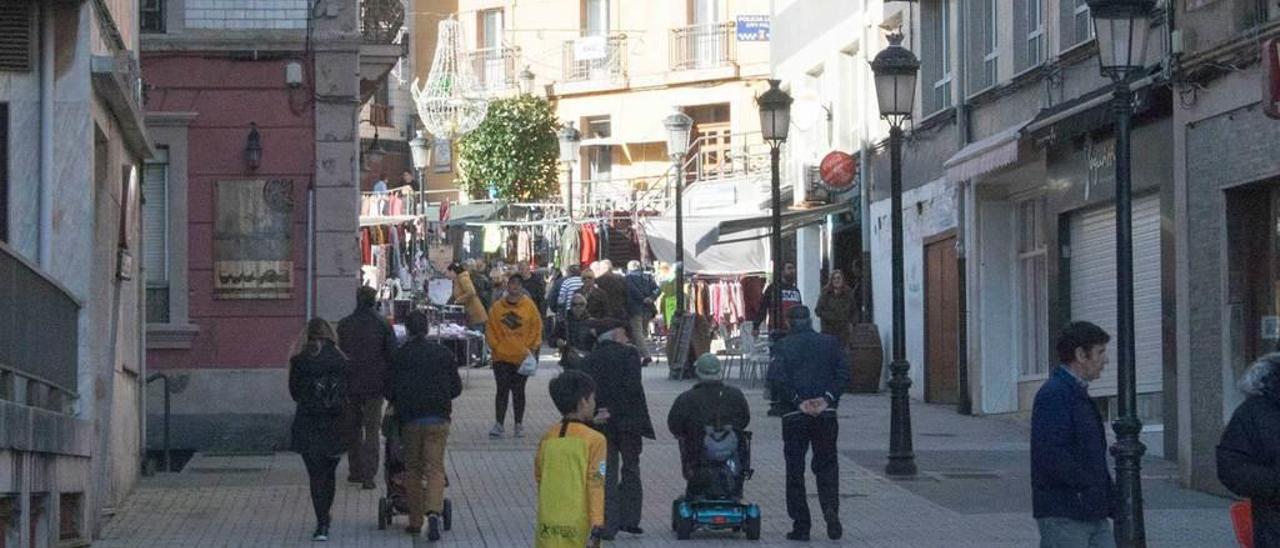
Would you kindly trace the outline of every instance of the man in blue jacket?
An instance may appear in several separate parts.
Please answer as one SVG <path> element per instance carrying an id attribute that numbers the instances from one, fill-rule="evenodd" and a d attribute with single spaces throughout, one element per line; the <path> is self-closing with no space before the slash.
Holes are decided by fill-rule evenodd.
<path id="1" fill-rule="evenodd" d="M 793 530 L 786 535 L 789 540 L 809 541 L 811 522 L 804 477 L 805 459 L 811 445 L 813 450 L 812 469 L 816 479 L 819 500 L 830 540 L 839 540 L 844 532 L 839 518 L 838 495 L 839 476 L 837 451 L 838 423 L 836 413 L 840 395 L 851 379 L 846 356 L 838 338 L 814 332 L 808 306 L 796 305 L 786 313 L 791 331 L 774 345 L 775 360 L 768 371 L 775 405 L 782 412 L 784 451 L 786 466 L 786 502 L 788 514 L 793 521 Z"/>
<path id="2" fill-rule="evenodd" d="M 1110 336 L 1098 326 L 1087 322 L 1075 322 L 1066 327 L 1058 339 L 1056 348 L 1061 362 L 1037 393 L 1033 405 L 1031 443 L 1031 472 L 1033 495 L 1033 514 L 1038 524 L 1042 548 L 1076 547 L 1109 548 L 1116 546 L 1110 520 L 1114 510 L 1115 490 L 1106 459 L 1106 437 L 1101 415 L 1089 396 L 1088 384 L 1098 378 L 1108 362 L 1107 351 Z"/>

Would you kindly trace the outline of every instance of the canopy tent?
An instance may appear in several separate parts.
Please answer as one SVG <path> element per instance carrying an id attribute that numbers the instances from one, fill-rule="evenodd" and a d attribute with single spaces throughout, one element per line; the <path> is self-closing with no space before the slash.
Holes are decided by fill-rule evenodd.
<path id="1" fill-rule="evenodd" d="M 722 216 L 712 217 L 686 217 L 684 224 L 685 239 L 684 244 L 685 272 L 689 274 L 736 274 L 767 271 L 769 267 L 769 253 L 767 239 L 753 233 L 744 241 L 728 242 L 713 246 L 700 253 L 696 250 L 695 243 L 709 236 L 714 240 L 719 223 L 726 219 Z M 645 236 L 657 260 L 669 263 L 675 263 L 675 217 L 643 217 L 640 222 L 645 232 Z"/>

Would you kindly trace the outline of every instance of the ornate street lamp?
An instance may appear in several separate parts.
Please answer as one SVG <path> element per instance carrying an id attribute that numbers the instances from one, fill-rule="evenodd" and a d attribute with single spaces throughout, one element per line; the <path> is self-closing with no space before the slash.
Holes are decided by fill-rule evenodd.
<path id="1" fill-rule="evenodd" d="M 912 445 L 911 423 L 908 391 L 912 383 L 908 375 L 910 365 L 906 358 L 905 327 L 905 310 L 902 209 L 902 125 L 913 113 L 915 86 L 920 63 L 912 53 L 901 45 L 902 36 L 899 32 L 888 35 L 890 45 L 881 51 L 871 63 L 881 117 L 890 123 L 889 139 L 891 168 L 892 297 L 892 347 L 891 378 L 888 382 L 891 392 L 891 414 L 890 447 L 885 473 L 892 476 L 914 476 L 917 472 Z"/>
<path id="2" fill-rule="evenodd" d="M 529 66 L 526 66 L 519 74 L 518 76 L 520 88 L 522 94 L 532 94 L 535 81 L 535 74 L 531 71 Z"/>
<path id="3" fill-rule="evenodd" d="M 245 160 L 250 170 L 256 170 L 260 165 L 263 151 L 262 147 L 261 138 L 255 122 L 251 122 L 250 127 L 250 131 L 247 137 L 244 153 Z"/>
<path id="4" fill-rule="evenodd" d="M 1154 0 L 1087 0 L 1096 29 L 1101 73 L 1112 80 L 1114 86 L 1112 106 L 1115 122 L 1115 189 L 1117 268 L 1117 376 L 1118 384 L 1117 417 L 1112 424 L 1117 439 L 1111 450 L 1115 463 L 1119 502 L 1115 520 L 1117 543 L 1125 547 L 1145 547 L 1145 535 L 1140 470 L 1145 447 L 1139 439 L 1142 425 L 1136 414 L 1136 368 L 1134 340 L 1131 180 L 1131 149 L 1130 140 L 1133 97 L 1129 80 L 1145 68 L 1145 54 Z"/>
<path id="5" fill-rule="evenodd" d="M 574 122 L 570 121 L 565 123 L 558 135 L 559 140 L 560 160 L 566 165 L 567 173 L 567 206 L 569 219 L 572 221 L 574 217 L 573 176 L 574 165 L 578 162 L 581 133 L 574 126 Z"/>
<path id="6" fill-rule="evenodd" d="M 421 209 L 421 214 L 426 214 L 425 197 L 425 176 L 426 170 L 430 162 L 430 144 L 423 131 L 417 130 L 413 139 L 408 142 L 412 158 L 413 167 L 417 173 L 418 179 L 418 205 Z"/>
<path id="7" fill-rule="evenodd" d="M 770 242 L 772 267 L 772 308 L 769 312 L 771 330 L 775 335 L 783 329 L 781 289 L 783 266 L 781 225 L 780 156 L 780 147 L 787 139 L 790 123 L 790 110 L 793 98 L 778 87 L 781 81 L 774 79 L 768 80 L 770 88 L 757 99 L 759 111 L 762 137 L 770 145 L 771 171 L 771 191 L 772 205 Z"/>
<path id="8" fill-rule="evenodd" d="M 694 119 L 677 110 L 665 118 L 663 123 L 668 133 L 667 150 L 673 165 L 672 177 L 675 184 L 675 194 L 676 208 L 675 215 L 676 229 L 675 244 L 676 250 L 675 267 L 676 311 L 682 315 L 685 311 L 684 276 L 684 249 L 683 190 L 685 179 L 683 167 Z"/>

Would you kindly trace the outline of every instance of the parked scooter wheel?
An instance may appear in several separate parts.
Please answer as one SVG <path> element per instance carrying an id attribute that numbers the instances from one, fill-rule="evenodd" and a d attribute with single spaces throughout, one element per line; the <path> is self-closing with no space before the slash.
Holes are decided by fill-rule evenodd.
<path id="1" fill-rule="evenodd" d="M 453 505 L 449 498 L 444 499 L 442 515 L 443 527 L 446 532 L 452 529 L 452 515 Z"/>
<path id="2" fill-rule="evenodd" d="M 748 540 L 759 540 L 761 535 L 761 518 L 758 516 L 754 517 L 749 517 L 744 521 L 743 530 Z"/>
<path id="3" fill-rule="evenodd" d="M 680 518 L 677 523 L 676 532 L 676 536 L 678 540 L 686 540 L 690 539 L 695 526 L 694 520 L 691 518 Z"/>
<path id="4" fill-rule="evenodd" d="M 683 500 L 677 499 L 672 502 L 671 521 L 671 530 L 674 531 L 678 530 L 680 519 L 680 506 Z"/>

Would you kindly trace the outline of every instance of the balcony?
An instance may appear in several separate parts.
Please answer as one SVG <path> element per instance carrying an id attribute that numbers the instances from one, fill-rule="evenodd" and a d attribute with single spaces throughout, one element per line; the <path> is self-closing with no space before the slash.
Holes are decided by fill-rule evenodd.
<path id="1" fill-rule="evenodd" d="M 625 84 L 627 74 L 626 57 L 626 35 L 619 34 L 607 37 L 603 36 L 586 36 L 564 42 L 563 50 L 563 81 L 567 83 L 588 82 L 596 82 L 614 84 Z"/>
<path id="2" fill-rule="evenodd" d="M 674 71 L 707 70 L 733 66 L 736 62 L 736 32 L 734 22 L 725 23 L 705 24 L 673 29 L 670 35 L 670 69 Z"/>
<path id="3" fill-rule="evenodd" d="M 466 54 L 479 88 L 487 93 L 498 94 L 517 89 L 519 84 L 517 76 L 517 63 L 521 56 L 521 50 L 518 46 L 480 49 Z"/>
<path id="4" fill-rule="evenodd" d="M 369 103 L 369 120 L 374 126 L 381 127 L 394 127 L 392 116 L 392 107 L 389 105 L 374 103 Z"/>
<path id="5" fill-rule="evenodd" d="M 78 319 L 80 304 L 64 289 L 4 245 L 0 245 L 0 400 L 61 413 L 69 413 L 77 396 L 78 382 Z"/>

